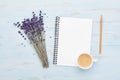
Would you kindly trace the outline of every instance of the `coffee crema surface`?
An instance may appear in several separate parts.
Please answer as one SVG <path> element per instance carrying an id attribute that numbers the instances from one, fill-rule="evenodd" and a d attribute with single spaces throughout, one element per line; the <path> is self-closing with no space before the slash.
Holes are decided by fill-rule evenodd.
<path id="1" fill-rule="evenodd" d="M 79 56 L 78 60 L 78 64 L 82 67 L 89 67 L 90 66 L 92 62 L 92 58 L 87 54 L 83 54 Z"/>

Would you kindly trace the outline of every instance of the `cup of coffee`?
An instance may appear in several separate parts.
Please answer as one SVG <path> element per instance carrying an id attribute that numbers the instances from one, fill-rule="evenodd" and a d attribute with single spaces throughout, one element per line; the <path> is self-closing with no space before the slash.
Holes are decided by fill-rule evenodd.
<path id="1" fill-rule="evenodd" d="M 97 61 L 96 59 L 92 59 L 94 58 L 89 54 L 87 53 L 83 53 L 79 55 L 81 56 L 78 57 L 78 64 L 81 69 L 88 69 L 92 67 L 93 63 Z"/>

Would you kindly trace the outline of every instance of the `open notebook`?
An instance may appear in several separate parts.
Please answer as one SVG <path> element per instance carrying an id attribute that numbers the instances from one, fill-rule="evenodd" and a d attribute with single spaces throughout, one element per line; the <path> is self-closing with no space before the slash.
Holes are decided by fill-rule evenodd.
<path id="1" fill-rule="evenodd" d="M 80 54 L 85 52 L 86 53 L 90 53 L 91 41 L 92 25 L 92 20 L 90 19 L 79 18 L 63 17 L 56 17 L 55 35 L 54 52 L 53 64 L 59 65 L 70 66 L 78 66 L 77 61 L 77 59 Z"/>

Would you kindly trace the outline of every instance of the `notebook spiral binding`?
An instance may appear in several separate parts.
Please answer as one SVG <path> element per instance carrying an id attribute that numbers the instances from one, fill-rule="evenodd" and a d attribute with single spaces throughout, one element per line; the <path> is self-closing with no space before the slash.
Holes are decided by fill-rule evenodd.
<path id="1" fill-rule="evenodd" d="M 57 60 L 58 48 L 58 39 L 59 35 L 58 37 L 59 31 L 59 23 L 60 17 L 57 16 L 56 18 L 55 25 L 55 36 L 54 47 L 54 51 L 53 60 L 53 64 L 57 64 Z"/>

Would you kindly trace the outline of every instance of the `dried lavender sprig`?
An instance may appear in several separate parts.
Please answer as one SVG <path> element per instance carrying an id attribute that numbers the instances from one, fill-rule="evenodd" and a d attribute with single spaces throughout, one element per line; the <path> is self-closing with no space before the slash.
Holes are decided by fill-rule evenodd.
<path id="1" fill-rule="evenodd" d="M 44 30 L 43 24 L 44 26 L 42 12 L 40 11 L 39 17 L 36 16 L 34 12 L 33 13 L 33 17 L 30 19 L 24 19 L 24 21 L 20 22 L 22 23 L 18 22 L 14 24 L 24 32 L 24 34 L 26 34 L 28 38 L 33 45 L 35 49 L 38 54 L 38 55 L 40 58 L 42 62 L 43 67 L 48 67 L 49 63 L 48 65 L 48 60 L 47 56 L 46 47 L 43 45 L 46 45 L 42 43 L 43 41 L 42 35 L 44 34 L 41 34 L 45 31 Z M 18 31 L 18 33 L 22 35 L 23 38 L 25 36 L 20 32 L 22 31 Z M 25 37 L 24 39 L 26 39 Z M 45 41 L 44 42 L 45 44 Z"/>

